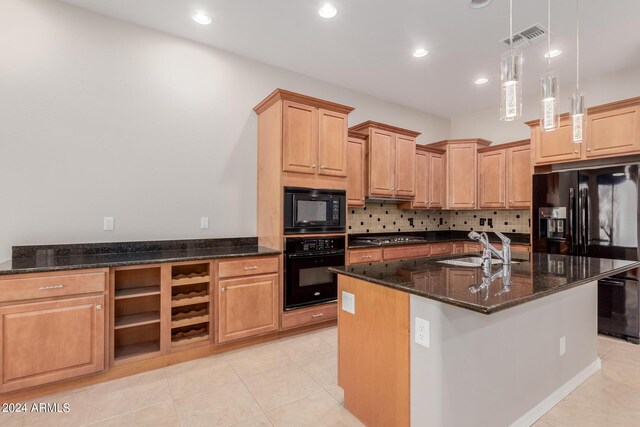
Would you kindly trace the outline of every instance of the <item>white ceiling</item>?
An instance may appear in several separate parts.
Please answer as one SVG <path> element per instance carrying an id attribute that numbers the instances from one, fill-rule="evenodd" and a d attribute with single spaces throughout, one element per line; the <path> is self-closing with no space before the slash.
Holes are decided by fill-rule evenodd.
<path id="1" fill-rule="evenodd" d="M 470 0 L 330 0 L 338 9 L 337 17 L 327 20 L 318 16 L 317 10 L 325 0 L 61 0 L 69 3 L 119 19 L 190 39 L 440 116 L 449 117 L 498 105 L 497 79 L 499 56 L 506 48 L 498 41 L 508 36 L 508 0 L 495 0 L 482 10 L 468 7 Z M 640 0 L 581 0 L 581 79 L 640 65 Z M 575 79 L 575 0 L 553 0 L 552 5 L 552 48 L 560 48 L 564 53 L 553 61 L 553 68 L 560 76 L 561 85 L 573 86 Z M 546 39 L 524 51 L 524 93 L 537 93 L 539 77 L 545 70 Z M 536 23 L 546 26 L 546 0 L 514 0 L 514 32 Z M 213 23 L 207 27 L 197 24 L 190 18 L 194 10 L 203 10 L 213 16 Z M 411 54 L 416 47 L 425 47 L 431 53 L 417 60 Z M 479 76 L 489 76 L 490 82 L 482 87 L 472 83 Z"/>

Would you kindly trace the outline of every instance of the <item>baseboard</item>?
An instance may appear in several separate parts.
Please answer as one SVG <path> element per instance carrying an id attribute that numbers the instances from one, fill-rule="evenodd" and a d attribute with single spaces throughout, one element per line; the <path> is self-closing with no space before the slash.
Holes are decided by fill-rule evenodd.
<path id="1" fill-rule="evenodd" d="M 601 369 L 601 359 L 598 357 L 588 366 L 564 384 L 533 408 L 513 423 L 512 422 L 511 427 L 531 426 L 547 412 L 596 372 Z"/>

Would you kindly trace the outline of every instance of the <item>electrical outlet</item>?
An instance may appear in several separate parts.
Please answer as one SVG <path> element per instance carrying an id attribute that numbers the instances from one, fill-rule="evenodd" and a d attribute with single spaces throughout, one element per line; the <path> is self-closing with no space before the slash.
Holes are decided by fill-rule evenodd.
<path id="1" fill-rule="evenodd" d="M 113 231 L 114 229 L 114 217 L 104 217 L 103 229 L 106 231 Z"/>
<path id="2" fill-rule="evenodd" d="M 430 325 L 428 320 L 417 317 L 415 319 L 415 342 L 419 345 L 428 348 L 430 347 Z"/>
<path id="3" fill-rule="evenodd" d="M 560 337 L 559 348 L 559 355 L 562 356 L 565 354 L 566 350 L 566 340 L 565 336 L 561 336 L 563 337 Z"/>
<path id="4" fill-rule="evenodd" d="M 341 298 L 342 302 L 341 307 L 343 311 L 353 314 L 355 314 L 355 295 L 351 293 L 343 291 L 341 293 Z"/>
<path id="5" fill-rule="evenodd" d="M 207 217 L 201 217 L 201 221 L 200 225 L 201 229 L 208 229 L 209 227 L 209 218 Z"/>

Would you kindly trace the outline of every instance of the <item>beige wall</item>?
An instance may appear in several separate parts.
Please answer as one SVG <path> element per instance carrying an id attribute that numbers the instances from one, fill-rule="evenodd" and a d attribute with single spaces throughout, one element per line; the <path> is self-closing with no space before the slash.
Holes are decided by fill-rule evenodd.
<path id="1" fill-rule="evenodd" d="M 423 132 L 418 142 L 427 143 L 449 137 L 449 121 L 314 79 L 165 34 L 127 24 L 51 0 L 1 0 L 0 7 L 0 175 L 2 206 L 0 210 L 0 260 L 9 258 L 11 245 L 77 242 L 239 236 L 256 235 L 256 116 L 251 109 L 275 88 L 280 87 L 356 107 L 349 124 L 372 119 Z M 117 228 L 111 233 L 102 230 L 104 216 L 115 216 Z M 210 229 L 199 229 L 201 216 L 210 216 Z"/>
<path id="2" fill-rule="evenodd" d="M 539 118 L 539 108 L 538 97 L 536 93 L 523 96 L 523 120 L 516 122 L 500 122 L 499 117 L 499 111 L 498 107 L 483 110 L 451 118 L 451 138 L 481 137 L 497 143 L 503 143 L 530 138 L 530 128 L 523 122 Z M 587 94 L 587 105 L 592 106 L 633 97 L 640 96 L 640 68 L 635 68 L 615 72 L 592 79 L 581 84 Z M 572 81 L 560 80 L 561 95 L 560 110 L 565 113 L 570 107 L 570 99 L 575 83 Z"/>

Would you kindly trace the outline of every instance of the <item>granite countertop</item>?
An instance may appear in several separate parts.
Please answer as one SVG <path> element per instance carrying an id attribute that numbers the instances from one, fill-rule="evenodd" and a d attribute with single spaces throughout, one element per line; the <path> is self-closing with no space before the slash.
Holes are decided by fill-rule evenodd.
<path id="1" fill-rule="evenodd" d="M 518 262 L 511 265 L 510 271 L 511 284 L 510 289 L 503 289 L 504 280 L 501 273 L 487 286 L 473 293 L 469 286 L 480 285 L 484 279 L 481 267 L 465 267 L 446 264 L 438 262 L 443 260 L 461 258 L 461 254 L 445 256 L 363 264 L 330 269 L 330 271 L 456 306 L 485 314 L 490 314 L 606 277 L 624 272 L 640 266 L 640 262 L 536 253 L 531 254 L 531 261 L 526 261 L 526 254 L 514 252 L 513 259 Z M 492 268 L 494 273 L 501 271 L 501 266 L 497 265 Z"/>
<path id="2" fill-rule="evenodd" d="M 190 261 L 234 257 L 276 255 L 282 252 L 257 245 L 257 238 L 232 238 L 228 239 L 180 240 L 163 241 L 60 245 L 14 247 L 12 260 L 0 263 L 0 276 L 6 275 L 84 269 L 114 267 L 157 263 Z"/>
<path id="3" fill-rule="evenodd" d="M 410 232 L 377 233 L 355 234 L 348 235 L 348 249 L 396 246 L 407 245 L 416 245 L 434 243 L 456 242 L 465 241 L 471 243 L 475 243 L 468 238 L 468 231 L 432 231 Z M 361 237 L 394 236 L 392 235 L 415 236 L 424 238 L 424 241 L 418 241 L 391 243 L 379 245 L 354 242 L 354 239 Z M 511 240 L 511 245 L 517 245 L 530 246 L 530 238 L 529 234 L 523 233 L 503 233 Z M 492 232 L 487 232 L 490 242 L 501 243 L 500 239 Z"/>

